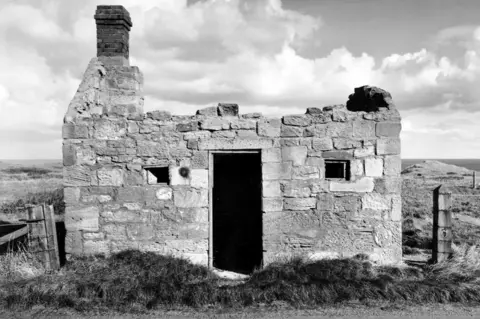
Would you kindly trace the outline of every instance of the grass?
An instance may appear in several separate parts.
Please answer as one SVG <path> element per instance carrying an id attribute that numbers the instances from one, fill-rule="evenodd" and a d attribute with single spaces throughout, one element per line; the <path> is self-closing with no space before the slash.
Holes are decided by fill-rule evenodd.
<path id="1" fill-rule="evenodd" d="M 17 247 L 14 252 L 13 250 L 8 250 L 6 254 L 0 255 L 0 283 L 10 282 L 14 282 L 19 280 L 23 280 L 36 277 L 41 275 L 45 273 L 45 270 L 42 264 L 33 258 L 33 256 L 29 253 L 25 247 Z"/>
<path id="2" fill-rule="evenodd" d="M 452 245 L 453 252 L 453 258 L 444 261 L 431 266 L 430 271 L 430 277 L 434 277 L 438 280 L 458 282 L 464 282 L 475 281 L 480 283 L 480 246 L 464 244 L 458 245 Z"/>
<path id="3" fill-rule="evenodd" d="M 286 261 L 273 263 L 261 270 L 255 271 L 248 280 L 232 285 L 224 285 L 225 280 L 219 279 L 206 267 L 192 264 L 186 260 L 144 252 L 130 250 L 115 254 L 107 258 L 97 257 L 82 258 L 71 261 L 58 274 L 44 275 L 7 284 L 0 288 L 0 307 L 12 309 L 26 309 L 39 304 L 52 307 L 66 307 L 81 311 L 113 309 L 124 312 L 141 312 L 157 308 L 167 309 L 188 307 L 199 308 L 211 307 L 222 308 L 253 306 L 261 304 L 271 305 L 281 302 L 297 307 L 326 305 L 352 300 L 363 300 L 408 301 L 417 303 L 432 302 L 480 302 L 480 288 L 471 277 L 465 277 L 459 282 L 452 280 L 456 273 L 466 274 L 470 269 L 478 269 L 471 257 L 476 256 L 470 250 L 457 256 L 454 270 L 447 275 L 444 267 L 440 266 L 423 271 L 418 268 L 409 267 L 375 266 L 362 256 L 346 259 L 311 261 L 297 257 Z"/>
<path id="4" fill-rule="evenodd" d="M 34 205 L 46 203 L 48 205 L 54 205 L 54 211 L 56 215 L 63 215 L 65 210 L 65 204 L 63 200 L 63 188 L 58 188 L 53 190 L 47 190 L 40 192 L 32 193 L 28 193 L 23 197 L 19 198 L 16 200 L 4 203 L 0 205 L 0 213 L 7 214 L 14 214 L 17 212 L 17 208 L 21 208 L 26 206 L 30 204 Z"/>
<path id="5" fill-rule="evenodd" d="M 48 169 L 35 167 L 11 167 L 1 170 L 5 173 L 10 174 L 26 174 L 28 178 L 34 179 L 41 178 L 50 173 L 52 173 L 52 171 Z"/>

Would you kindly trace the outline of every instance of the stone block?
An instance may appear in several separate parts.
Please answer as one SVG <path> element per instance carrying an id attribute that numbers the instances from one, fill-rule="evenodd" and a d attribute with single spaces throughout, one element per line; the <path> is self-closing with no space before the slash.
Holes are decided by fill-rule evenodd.
<path id="1" fill-rule="evenodd" d="M 139 156 L 154 157 L 162 159 L 168 159 L 169 157 L 169 149 L 168 145 L 165 141 L 161 142 L 161 141 L 157 142 L 149 141 L 138 140 L 137 143 L 137 155 Z"/>
<path id="2" fill-rule="evenodd" d="M 211 118 L 207 118 L 200 121 L 200 126 L 202 130 L 208 130 L 212 131 L 221 130 L 226 130 L 230 128 L 230 122 L 228 119 L 217 117 L 209 117 Z"/>
<path id="3" fill-rule="evenodd" d="M 208 190 L 204 189 L 195 189 L 185 186 L 181 187 L 176 187 L 174 190 L 174 205 L 180 208 L 201 207 L 208 207 Z"/>
<path id="4" fill-rule="evenodd" d="M 351 159 L 353 156 L 353 151 L 351 150 L 343 150 L 341 151 L 326 151 L 322 153 L 322 157 L 326 159 L 337 159 L 344 160 Z"/>
<path id="5" fill-rule="evenodd" d="M 392 206 L 392 201 L 391 196 L 374 193 L 370 193 L 372 194 L 365 194 L 362 198 L 362 209 L 381 210 L 390 210 Z"/>
<path id="6" fill-rule="evenodd" d="M 284 210 L 293 210 L 297 211 L 304 210 L 309 210 L 315 208 L 316 206 L 317 198 L 313 198 L 309 197 L 311 198 L 288 198 L 284 199 L 284 204 L 283 206 Z"/>
<path id="7" fill-rule="evenodd" d="M 364 164 L 362 160 L 357 160 L 355 159 L 350 161 L 350 175 L 352 178 L 353 179 L 357 177 L 364 176 Z"/>
<path id="8" fill-rule="evenodd" d="M 159 200 L 171 200 L 173 195 L 173 190 L 169 187 L 160 187 L 156 192 L 156 198 Z"/>
<path id="9" fill-rule="evenodd" d="M 280 136 L 283 137 L 300 137 L 304 136 L 304 129 L 303 127 L 299 127 L 283 125 L 281 127 L 281 131 Z"/>
<path id="10" fill-rule="evenodd" d="M 122 202 L 139 202 L 144 201 L 145 194 L 145 190 L 144 187 L 135 187 L 131 186 L 133 187 L 124 187 L 118 188 L 118 192 L 117 195 L 116 200 Z"/>
<path id="11" fill-rule="evenodd" d="M 333 145 L 332 138 L 328 137 L 324 137 L 322 138 L 314 138 L 312 141 L 312 146 L 313 150 L 318 151 L 328 151 L 333 149 Z"/>
<path id="12" fill-rule="evenodd" d="M 283 162 L 293 161 L 292 162 L 295 167 L 296 166 L 304 165 L 306 160 L 307 154 L 307 147 L 305 146 L 293 146 L 291 147 L 282 147 L 281 151 L 282 153 L 282 158 Z"/>
<path id="13" fill-rule="evenodd" d="M 183 135 L 183 139 L 186 140 L 197 140 L 201 138 L 207 139 L 205 138 L 210 138 L 212 133 L 209 131 L 194 131 L 192 132 L 185 132 Z"/>
<path id="14" fill-rule="evenodd" d="M 63 186 L 90 186 L 91 184 L 93 174 L 89 168 L 84 166 L 69 166 L 63 168 Z"/>
<path id="15" fill-rule="evenodd" d="M 177 216 L 179 217 L 180 221 L 188 223 L 208 223 L 209 216 L 209 212 L 208 208 L 180 208 L 176 211 L 178 211 Z"/>
<path id="16" fill-rule="evenodd" d="M 330 191 L 335 192 L 372 192 L 374 188 L 374 181 L 372 177 L 364 177 L 358 179 L 354 181 L 330 181 Z"/>
<path id="17" fill-rule="evenodd" d="M 96 121 L 94 125 L 93 137 L 96 139 L 110 140 L 114 140 L 122 138 L 126 135 L 126 122 L 108 119 L 102 119 Z"/>
<path id="18" fill-rule="evenodd" d="M 263 180 L 269 180 L 290 179 L 292 176 L 292 163 L 288 162 L 289 163 L 263 163 L 262 166 L 262 174 Z"/>
<path id="19" fill-rule="evenodd" d="M 257 131 L 259 136 L 268 137 L 279 137 L 281 132 L 281 123 L 280 119 L 268 119 L 263 122 L 264 121 L 259 121 L 257 124 Z"/>
<path id="20" fill-rule="evenodd" d="M 102 232 L 83 232 L 83 239 L 88 240 L 102 240 L 105 238 L 105 234 Z"/>
<path id="21" fill-rule="evenodd" d="M 316 200 L 317 198 L 316 209 L 319 211 L 329 211 L 333 210 L 334 206 L 334 198 L 333 194 L 323 193 L 319 194 L 318 194 Z"/>
<path id="22" fill-rule="evenodd" d="M 177 124 L 176 129 L 180 132 L 184 132 L 197 131 L 198 129 L 198 121 L 194 121 L 186 123 L 181 123 Z"/>
<path id="23" fill-rule="evenodd" d="M 318 167 L 312 166 L 296 166 L 298 167 L 293 167 L 292 172 L 292 178 L 295 179 L 315 179 L 320 178 L 320 170 Z"/>
<path id="24" fill-rule="evenodd" d="M 238 131 L 237 132 L 237 137 L 240 139 L 257 139 L 259 138 L 256 132 L 255 131 L 247 130 L 240 130 Z"/>
<path id="25" fill-rule="evenodd" d="M 395 195 L 397 196 L 392 196 L 392 201 L 391 205 L 392 205 L 391 211 L 390 218 L 392 221 L 401 221 L 402 219 L 402 200 L 400 195 Z"/>
<path id="26" fill-rule="evenodd" d="M 310 117 L 309 117 L 306 115 L 288 115 L 283 117 L 283 124 L 293 126 L 306 126 L 310 125 L 311 121 Z"/>
<path id="27" fill-rule="evenodd" d="M 128 224 L 126 228 L 127 236 L 129 240 L 138 241 L 145 241 L 152 240 L 154 237 L 154 226 L 150 225 L 142 224 Z"/>
<path id="28" fill-rule="evenodd" d="M 209 165 L 208 160 L 208 152 L 206 151 L 194 151 L 193 154 L 191 161 L 191 164 L 192 168 L 197 169 L 204 168 L 208 168 Z"/>
<path id="29" fill-rule="evenodd" d="M 319 157 L 307 157 L 306 162 L 305 160 L 305 165 L 308 166 L 318 167 L 321 170 L 323 170 L 325 163 L 324 164 L 324 159 Z"/>
<path id="30" fill-rule="evenodd" d="M 329 192 L 330 186 L 330 181 L 326 180 L 313 180 L 315 181 L 311 181 L 310 186 L 312 193 L 322 193 Z"/>
<path id="31" fill-rule="evenodd" d="M 333 138 L 333 144 L 335 149 L 346 149 L 357 148 L 361 147 L 362 144 L 361 141 L 355 140 L 348 138 Z"/>
<path id="32" fill-rule="evenodd" d="M 79 149 L 77 150 L 75 155 L 76 159 L 76 164 L 81 165 L 94 165 L 96 162 L 96 155 L 94 151 L 90 148 L 82 148 L 84 149 Z"/>
<path id="33" fill-rule="evenodd" d="M 361 205 L 361 198 L 357 196 L 352 196 L 348 195 L 350 196 L 338 196 L 334 197 L 334 210 L 338 212 L 347 212 L 350 216 L 354 216 L 355 212 L 356 212 L 360 209 Z"/>
<path id="34" fill-rule="evenodd" d="M 64 123 L 62 127 L 62 138 L 65 139 L 85 139 L 89 138 L 88 126 L 84 125 L 78 125 L 71 123 Z"/>
<path id="35" fill-rule="evenodd" d="M 375 179 L 375 183 L 374 192 L 382 194 L 401 193 L 402 183 L 402 178 L 400 177 L 386 177 L 382 178 L 379 178 Z"/>
<path id="36" fill-rule="evenodd" d="M 205 139 L 200 139 L 198 147 L 199 147 L 199 150 L 224 150 L 247 149 L 258 149 L 271 148 L 273 145 L 273 140 L 269 139 L 211 139 L 203 140 Z"/>
<path id="37" fill-rule="evenodd" d="M 356 120 L 358 121 L 353 121 L 353 136 L 354 138 L 369 139 L 373 139 L 376 137 L 375 130 L 375 122 L 362 120 Z"/>
<path id="38" fill-rule="evenodd" d="M 366 158 L 365 161 L 365 174 L 366 176 L 375 177 L 379 177 L 383 176 L 383 159 L 381 158 Z"/>
<path id="39" fill-rule="evenodd" d="M 315 124 L 315 125 L 305 128 L 304 133 L 303 131 L 303 136 L 308 137 L 319 137 L 319 138 L 328 136 L 327 131 L 327 124 Z"/>
<path id="40" fill-rule="evenodd" d="M 104 167 L 106 168 L 102 168 L 97 171 L 97 175 L 98 181 L 100 186 L 123 186 L 124 182 L 124 172 L 122 169 L 118 168 L 110 168 Z"/>
<path id="41" fill-rule="evenodd" d="M 399 155 L 401 152 L 401 146 L 400 139 L 398 138 L 380 138 L 377 140 L 376 153 L 378 155 Z"/>
<path id="42" fill-rule="evenodd" d="M 282 160 L 282 153 L 280 148 L 265 148 L 267 149 L 262 149 L 261 154 L 261 159 L 262 163 L 277 162 L 281 162 Z"/>
<path id="43" fill-rule="evenodd" d="M 375 154 L 375 147 L 373 146 L 365 146 L 362 148 L 358 148 L 354 150 L 354 157 L 358 158 L 359 157 L 363 157 L 374 156 Z"/>
<path id="44" fill-rule="evenodd" d="M 82 235 L 81 231 L 77 231 L 71 230 L 67 232 L 65 238 L 65 251 L 67 254 L 80 255 L 83 253 L 83 242 Z"/>
<path id="45" fill-rule="evenodd" d="M 65 212 L 65 228 L 69 231 L 78 231 L 82 230 L 89 231 L 99 231 L 99 211 L 98 207 L 82 207 L 80 208 L 66 207 Z"/>
<path id="46" fill-rule="evenodd" d="M 68 205 L 74 205 L 78 204 L 80 197 L 80 188 L 76 187 L 65 187 L 63 188 L 64 198 L 64 202 Z"/>
<path id="47" fill-rule="evenodd" d="M 64 142 L 62 147 L 63 161 L 63 165 L 66 166 L 70 166 L 75 165 L 77 161 L 76 152 L 76 146 L 72 144 Z"/>
<path id="48" fill-rule="evenodd" d="M 215 139 L 216 138 L 233 138 L 237 135 L 235 131 L 214 131 L 211 135 L 211 137 Z"/>
<path id="49" fill-rule="evenodd" d="M 376 124 L 376 135 L 379 137 L 399 137 L 399 136 L 401 129 L 401 123 L 397 122 L 379 122 L 377 123 Z"/>
<path id="50" fill-rule="evenodd" d="M 281 191 L 280 182 L 278 181 L 263 181 L 262 186 L 262 193 L 263 197 L 281 197 Z"/>
<path id="51" fill-rule="evenodd" d="M 326 124 L 326 134 L 327 136 L 336 137 L 343 137 L 348 138 L 353 137 L 353 124 L 350 122 L 331 122 Z"/>
<path id="52" fill-rule="evenodd" d="M 304 198 L 309 197 L 311 196 L 311 192 L 310 183 L 308 180 L 287 180 L 289 181 L 285 181 L 281 182 L 281 187 L 283 194 L 284 198 L 285 197 Z"/>
<path id="53" fill-rule="evenodd" d="M 400 176 L 401 172 L 401 157 L 398 155 L 394 155 L 392 156 L 385 156 L 384 161 L 384 174 L 387 176 Z"/>
<path id="54" fill-rule="evenodd" d="M 207 107 L 199 110 L 198 109 L 196 113 L 197 115 L 212 116 L 216 116 L 218 115 L 218 111 L 217 107 L 213 106 L 211 107 Z"/>
<path id="55" fill-rule="evenodd" d="M 231 129 L 238 130 L 255 130 L 257 126 L 257 122 L 255 120 L 245 119 L 233 119 L 231 122 Z"/>
<path id="56" fill-rule="evenodd" d="M 237 104 L 227 103 L 219 103 L 218 106 L 218 114 L 221 116 L 238 116 L 239 110 L 239 108 Z"/>
<path id="57" fill-rule="evenodd" d="M 283 202 L 282 198 L 263 198 L 262 203 L 262 208 L 263 212 L 275 212 L 282 211 L 283 209 Z"/>

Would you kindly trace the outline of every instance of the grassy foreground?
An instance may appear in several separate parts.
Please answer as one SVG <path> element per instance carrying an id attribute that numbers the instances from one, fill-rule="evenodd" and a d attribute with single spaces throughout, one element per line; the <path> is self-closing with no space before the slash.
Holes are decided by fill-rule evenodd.
<path id="1" fill-rule="evenodd" d="M 205 267 L 192 264 L 186 260 L 139 251 L 125 251 L 106 258 L 94 257 L 72 260 L 57 274 L 45 274 L 20 280 L 11 271 L 9 277 L 0 276 L 0 308 L 22 310 L 37 305 L 58 308 L 72 308 L 78 311 L 112 309 L 124 312 L 141 312 L 157 308 L 224 308 L 274 304 L 280 301 L 295 307 L 316 306 L 354 300 L 408 301 L 421 304 L 427 302 L 480 302 L 480 249 L 460 247 L 455 249 L 455 257 L 447 262 L 424 268 L 375 266 L 362 255 L 347 259 L 311 261 L 299 258 L 271 264 L 262 270 L 255 271 L 247 281 L 235 283 L 219 278 Z"/>

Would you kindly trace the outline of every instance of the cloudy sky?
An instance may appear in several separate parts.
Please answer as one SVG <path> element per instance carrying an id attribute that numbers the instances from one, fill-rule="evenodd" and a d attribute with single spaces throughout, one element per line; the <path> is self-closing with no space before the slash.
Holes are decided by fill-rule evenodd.
<path id="1" fill-rule="evenodd" d="M 237 102 L 242 113 L 257 111 L 273 115 L 304 113 L 306 107 L 344 103 L 355 87 L 367 84 L 378 86 L 391 93 L 403 118 L 402 153 L 403 158 L 480 158 L 480 4 L 478 0 L 181 0 L 88 0 L 84 1 L 50 0 L 0 0 L 0 159 L 40 159 L 61 158 L 61 126 L 66 109 L 80 82 L 89 60 L 96 55 L 94 12 L 98 4 L 123 4 L 131 14 L 133 25 L 130 35 L 130 65 L 137 65 L 145 76 L 145 110 L 165 109 L 175 114 L 193 114 L 196 109 L 222 102 Z"/>

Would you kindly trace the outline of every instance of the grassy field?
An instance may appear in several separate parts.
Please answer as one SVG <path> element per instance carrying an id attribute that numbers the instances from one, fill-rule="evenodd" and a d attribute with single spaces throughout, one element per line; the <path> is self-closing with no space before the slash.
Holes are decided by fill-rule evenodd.
<path id="1" fill-rule="evenodd" d="M 294 307 L 311 307 L 357 300 L 367 303 L 371 300 L 383 300 L 393 302 L 407 301 L 419 304 L 430 302 L 480 302 L 480 249 L 480 226 L 476 223 L 480 217 L 480 202 L 473 198 L 460 197 L 454 203 L 455 215 L 467 216 L 461 219 L 454 219 L 454 230 L 455 254 L 453 259 L 435 266 L 415 267 L 400 266 L 396 267 L 377 266 L 361 255 L 354 258 L 327 260 L 313 262 L 300 258 L 272 264 L 255 272 L 247 281 L 232 281 L 219 278 L 207 268 L 191 264 L 185 260 L 135 251 L 127 251 L 106 258 L 96 257 L 71 260 L 59 273 L 49 274 L 25 252 L 11 253 L 0 256 L 0 309 L 26 309 L 39 305 L 68 308 L 78 311 L 114 309 L 121 312 L 141 312 L 155 309 L 191 307 L 204 309 L 211 308 L 218 309 L 284 303 Z M 431 254 L 432 206 L 432 190 L 440 184 L 455 185 L 469 185 L 471 181 L 470 173 L 460 169 L 434 164 L 430 167 L 414 167 L 405 171 L 402 193 L 404 225 L 410 220 L 409 227 L 404 226 L 404 257 L 419 256 L 425 261 Z M 17 214 L 17 207 L 45 202 L 54 205 L 56 214 L 63 214 L 64 210 L 60 163 L 50 163 L 46 166 L 7 165 L 0 163 L 0 217 Z"/>

